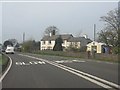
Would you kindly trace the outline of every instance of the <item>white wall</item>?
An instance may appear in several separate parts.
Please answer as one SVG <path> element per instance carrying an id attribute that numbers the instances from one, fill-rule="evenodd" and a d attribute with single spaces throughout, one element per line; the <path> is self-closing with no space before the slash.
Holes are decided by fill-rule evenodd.
<path id="1" fill-rule="evenodd" d="M 51 41 L 51 44 L 49 44 L 49 41 L 45 41 L 45 43 L 44 45 L 43 43 L 44 41 L 41 41 L 41 50 L 49 49 L 53 49 L 54 45 L 55 45 L 55 41 Z M 71 44 L 71 42 L 67 42 L 67 40 L 62 41 L 65 43 L 62 43 L 62 46 L 66 48 L 68 48 Z M 80 48 L 80 42 L 77 42 L 77 47 L 75 46 L 75 42 L 72 42 L 73 46 L 77 48 Z"/>
<path id="2" fill-rule="evenodd" d="M 97 46 L 97 52 L 95 53 L 102 53 L 102 44 L 97 42 L 95 42 L 95 46 Z M 87 51 L 90 50 L 88 51 L 92 51 L 92 46 L 94 46 L 93 43 L 94 42 L 90 43 L 87 45 Z"/>
<path id="3" fill-rule="evenodd" d="M 48 49 L 53 49 L 54 45 L 55 45 L 55 41 L 51 41 L 51 45 L 49 42 L 50 41 L 46 41 L 45 40 L 45 44 L 43 44 L 44 41 L 41 41 L 41 50 Z"/>

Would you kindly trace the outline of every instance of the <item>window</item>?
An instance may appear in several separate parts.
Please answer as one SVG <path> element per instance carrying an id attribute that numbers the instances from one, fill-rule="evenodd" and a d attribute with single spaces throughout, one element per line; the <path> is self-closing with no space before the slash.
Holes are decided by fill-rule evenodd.
<path id="1" fill-rule="evenodd" d="M 64 39 L 63 44 L 65 44 L 65 40 Z"/>
<path id="2" fill-rule="evenodd" d="M 51 40 L 50 39 L 49 44 L 51 44 Z"/>
<path id="3" fill-rule="evenodd" d="M 51 50 L 53 48 L 51 47 L 47 47 L 48 50 Z"/>
<path id="4" fill-rule="evenodd" d="M 43 46 L 45 43 L 45 41 L 43 41 Z"/>
<path id="5" fill-rule="evenodd" d="M 77 41 L 76 43 L 75 41 L 75 47 L 79 46 L 78 45 Z"/>

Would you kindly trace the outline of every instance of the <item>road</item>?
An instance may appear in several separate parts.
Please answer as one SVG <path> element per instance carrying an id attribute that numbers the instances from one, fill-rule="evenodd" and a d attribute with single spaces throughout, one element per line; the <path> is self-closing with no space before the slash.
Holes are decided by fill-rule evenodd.
<path id="1" fill-rule="evenodd" d="M 66 58 L 55 56 L 43 56 L 31 54 L 25 54 L 27 55 L 20 53 L 16 53 L 14 54 L 10 54 L 7 56 L 11 57 L 12 61 L 12 66 L 10 70 L 3 80 L 2 83 L 3 88 L 115 88 L 113 89 L 117 88 L 117 85 L 120 84 L 118 81 L 118 64 L 102 62 L 93 61 L 89 60 L 80 59 Z"/>

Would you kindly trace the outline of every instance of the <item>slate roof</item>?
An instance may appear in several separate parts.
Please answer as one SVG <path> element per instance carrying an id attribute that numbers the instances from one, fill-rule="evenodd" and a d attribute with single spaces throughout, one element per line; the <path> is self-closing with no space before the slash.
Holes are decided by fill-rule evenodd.
<path id="1" fill-rule="evenodd" d="M 40 40 L 43 41 L 47 41 L 52 40 L 50 41 L 54 40 L 54 41 L 60 36 L 61 36 L 63 40 L 68 40 L 68 42 L 81 42 L 81 46 L 83 46 L 93 41 L 88 38 L 82 37 L 73 37 L 72 34 L 64 34 L 62 35 L 57 35 L 49 36 L 45 36 Z"/>
<path id="2" fill-rule="evenodd" d="M 80 42 L 81 46 L 85 46 L 89 43 L 93 41 L 88 38 L 82 37 L 73 37 L 69 39 L 68 42 Z"/>
<path id="3" fill-rule="evenodd" d="M 72 34 L 65 34 L 61 35 L 56 35 L 50 36 L 45 36 L 40 40 L 43 41 L 55 40 L 60 36 L 62 36 L 60 37 L 64 40 L 67 40 L 71 38 L 72 36 L 73 38 Z"/>
<path id="4" fill-rule="evenodd" d="M 83 42 L 87 41 L 88 42 L 92 42 L 89 38 L 81 37 L 73 37 L 71 38 L 67 41 L 72 42 Z"/>

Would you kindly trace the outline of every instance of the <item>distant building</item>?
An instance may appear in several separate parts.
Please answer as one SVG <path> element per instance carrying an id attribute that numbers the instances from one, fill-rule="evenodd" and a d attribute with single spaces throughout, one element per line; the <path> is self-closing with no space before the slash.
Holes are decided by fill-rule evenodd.
<path id="1" fill-rule="evenodd" d="M 89 43 L 92 42 L 90 39 L 83 37 L 73 37 L 68 40 L 69 45 L 71 45 L 76 48 L 79 48 L 85 46 Z"/>
<path id="2" fill-rule="evenodd" d="M 92 53 L 93 49 L 96 53 L 104 53 L 105 52 L 104 47 L 107 45 L 105 43 L 101 43 L 93 41 L 94 42 L 92 42 L 88 44 L 87 45 L 87 51 L 91 51 Z"/>
<path id="3" fill-rule="evenodd" d="M 84 37 L 73 37 L 73 35 L 71 34 L 62 34 L 60 35 L 63 41 L 62 45 L 64 49 L 66 49 L 71 46 L 76 47 L 74 48 L 79 48 L 83 46 L 86 46 L 88 43 L 93 42 L 89 39 Z M 55 40 L 60 36 L 58 35 L 52 35 L 50 34 L 49 36 L 45 36 L 41 39 L 41 43 L 40 48 L 42 50 L 52 50 L 55 44 Z"/>

